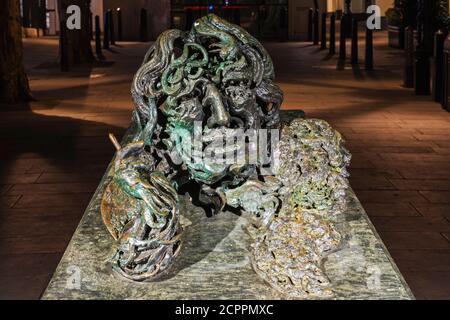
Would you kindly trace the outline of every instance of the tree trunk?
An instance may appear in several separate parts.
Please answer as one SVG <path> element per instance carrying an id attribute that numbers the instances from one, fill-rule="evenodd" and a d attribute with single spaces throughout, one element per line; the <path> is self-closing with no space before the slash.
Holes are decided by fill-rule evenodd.
<path id="1" fill-rule="evenodd" d="M 91 14 L 90 7 L 91 0 L 58 0 L 59 15 L 62 28 L 60 31 L 60 39 L 66 39 L 65 43 L 67 56 L 66 58 L 69 65 L 80 64 L 89 64 L 96 61 L 91 46 L 91 35 L 92 33 L 90 21 Z M 66 20 L 68 15 L 66 13 L 67 7 L 71 5 L 78 5 L 81 10 L 81 29 L 69 30 L 66 26 Z"/>
<path id="2" fill-rule="evenodd" d="M 2 0 L 0 3 L 0 102 L 7 103 L 13 103 L 26 102 L 32 100 L 27 77 L 23 65 L 22 29 L 19 0 Z"/>

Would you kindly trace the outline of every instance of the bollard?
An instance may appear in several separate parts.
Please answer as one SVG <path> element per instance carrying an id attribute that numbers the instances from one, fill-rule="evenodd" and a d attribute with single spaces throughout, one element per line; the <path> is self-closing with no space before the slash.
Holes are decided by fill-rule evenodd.
<path id="1" fill-rule="evenodd" d="M 100 18 L 97 14 L 95 17 L 95 46 L 97 58 L 100 60 L 103 60 L 104 58 L 103 53 L 102 55 L 101 40 L 100 19 Z"/>
<path id="2" fill-rule="evenodd" d="M 283 32 L 284 36 L 284 41 L 288 41 L 289 39 L 289 32 L 288 23 L 289 19 L 287 6 L 282 9 L 283 11 L 281 15 L 280 13 L 280 29 L 285 30 L 285 32 Z"/>
<path id="3" fill-rule="evenodd" d="M 446 49 L 443 53 L 443 87 L 441 103 L 442 107 L 447 111 L 450 111 L 450 108 L 448 100 L 449 98 L 449 83 L 450 85 L 449 76 L 449 53 Z"/>
<path id="4" fill-rule="evenodd" d="M 432 94 L 434 101 L 438 102 L 442 102 L 443 82 L 443 69 L 444 67 L 443 62 L 443 58 L 444 42 L 446 38 L 443 32 L 439 30 L 435 35 L 434 54 L 433 59 Z"/>
<path id="5" fill-rule="evenodd" d="M 317 8 L 314 13 L 313 23 L 314 23 L 313 41 L 314 45 L 318 45 L 319 43 L 319 11 Z"/>
<path id="6" fill-rule="evenodd" d="M 409 88 L 414 88 L 414 30 L 411 26 L 406 28 L 405 39 L 405 58 L 404 73 L 403 77 L 404 79 L 403 83 L 404 87 Z"/>
<path id="7" fill-rule="evenodd" d="M 346 16 L 345 15 L 341 18 L 340 27 L 340 37 L 339 56 L 339 60 L 342 62 L 344 62 L 346 58 L 346 28 L 347 22 L 344 20 L 346 20 Z"/>
<path id="8" fill-rule="evenodd" d="M 373 30 L 372 30 L 366 26 L 365 41 L 365 70 L 368 71 L 372 71 L 373 69 Z"/>
<path id="9" fill-rule="evenodd" d="M 399 40 L 399 49 L 405 50 L 405 29 L 407 29 L 403 26 L 401 26 L 398 28 Z"/>
<path id="10" fill-rule="evenodd" d="M 335 45 L 336 47 L 335 40 L 335 22 L 336 18 L 335 14 L 332 14 L 330 17 L 330 39 L 329 52 L 331 55 L 335 54 Z"/>
<path id="11" fill-rule="evenodd" d="M 143 42 L 147 42 L 148 40 L 148 35 L 147 16 L 147 10 L 143 8 L 142 7 L 140 14 L 140 41 Z"/>
<path id="12" fill-rule="evenodd" d="M 352 38 L 352 34 L 353 30 L 352 31 L 353 23 L 353 15 L 351 12 L 345 15 L 346 17 L 345 22 L 346 20 L 346 36 L 349 40 L 350 39 Z"/>
<path id="13" fill-rule="evenodd" d="M 327 13 L 325 12 L 323 12 L 322 15 L 321 33 L 321 49 L 326 49 L 327 36 L 326 34 L 327 30 L 326 29 Z"/>
<path id="14" fill-rule="evenodd" d="M 233 18 L 234 24 L 235 24 L 239 26 L 240 26 L 241 22 L 240 13 L 240 9 L 238 8 L 234 8 L 233 11 Z"/>
<path id="15" fill-rule="evenodd" d="M 313 39 L 313 9 L 311 8 L 309 8 L 308 13 L 308 36 L 307 41 L 311 42 Z"/>
<path id="16" fill-rule="evenodd" d="M 416 49 L 414 57 L 414 86 L 416 95 L 430 95 L 430 65 L 429 56 L 427 51 L 424 45 L 419 45 Z"/>
<path id="17" fill-rule="evenodd" d="M 194 20 L 193 18 L 193 14 L 192 9 L 188 8 L 187 8 L 185 12 L 186 12 L 185 17 L 186 17 L 185 22 L 186 20 L 185 30 L 190 30 L 192 26 Z"/>
<path id="18" fill-rule="evenodd" d="M 123 37 L 122 20 L 122 12 L 120 8 L 117 8 L 117 13 L 118 31 L 118 41 L 123 41 Z"/>
<path id="19" fill-rule="evenodd" d="M 110 39 L 109 37 L 110 33 L 110 26 L 109 17 L 110 19 L 108 12 L 106 12 L 104 18 L 103 38 L 103 48 L 105 49 L 109 49 Z"/>
<path id="20" fill-rule="evenodd" d="M 110 22 L 109 24 L 110 28 L 110 41 L 111 45 L 115 45 L 115 28 L 113 15 L 112 10 L 109 9 L 108 12 L 109 16 L 109 20 Z"/>
<path id="21" fill-rule="evenodd" d="M 95 30 L 94 31 L 93 15 L 91 10 L 89 13 L 89 24 L 90 36 L 90 40 L 94 40 L 94 32 Z"/>
<path id="22" fill-rule="evenodd" d="M 351 63 L 354 64 L 358 64 L 358 22 L 355 16 L 352 19 L 352 34 L 351 53 Z"/>
<path id="23" fill-rule="evenodd" d="M 63 72 L 69 71 L 69 66 L 68 47 L 67 34 L 67 30 L 65 30 L 66 26 L 66 22 L 65 20 L 60 22 L 60 70 Z"/>

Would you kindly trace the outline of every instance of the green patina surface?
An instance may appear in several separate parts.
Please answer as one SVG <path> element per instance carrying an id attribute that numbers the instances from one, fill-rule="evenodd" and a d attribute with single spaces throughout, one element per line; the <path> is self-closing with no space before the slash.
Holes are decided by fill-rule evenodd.
<path id="1" fill-rule="evenodd" d="M 258 174 L 256 165 L 247 161 L 237 164 L 216 161 L 227 154 L 236 154 L 238 150 L 224 146 L 223 135 L 238 130 L 270 129 L 279 125 L 278 111 L 282 101 L 282 91 L 272 82 L 274 75 L 272 61 L 262 45 L 243 29 L 212 14 L 197 20 L 190 31 L 168 30 L 162 33 L 148 51 L 133 81 L 132 92 L 135 108 L 133 115 L 133 137 L 130 142 L 121 145 L 113 141 L 117 149 L 113 170 L 104 193 L 101 208 L 103 220 L 114 239 L 112 246 L 116 251 L 111 262 L 115 270 L 124 277 L 139 281 L 152 278 L 167 269 L 175 256 L 179 253 L 181 232 L 179 202 L 176 194 L 184 188 L 188 188 L 195 202 L 216 212 L 220 211 L 227 205 L 224 193 Z M 206 158 L 204 153 L 212 155 Z"/>
<path id="2" fill-rule="evenodd" d="M 96 267 L 103 270 L 95 274 L 101 279 L 110 274 L 109 269 L 123 280 L 157 282 L 161 279 L 170 279 L 163 286 L 154 288 L 162 295 L 177 287 L 171 280 L 192 285 L 185 292 L 197 288 L 188 278 L 201 276 L 206 270 L 193 268 L 184 280 L 174 273 L 174 262 L 183 260 L 183 255 L 198 256 L 197 248 L 183 249 L 183 242 L 209 241 L 202 236 L 188 233 L 210 223 L 205 217 L 215 214 L 224 218 L 211 218 L 218 223 L 205 233 L 215 239 L 215 228 L 229 228 L 233 219 L 226 210 L 240 211 L 238 237 L 224 236 L 222 243 L 229 243 L 231 247 L 223 247 L 218 255 L 225 261 L 230 259 L 229 253 L 241 254 L 234 265 L 229 261 L 225 267 L 205 258 L 208 263 L 214 263 L 218 270 L 227 270 L 231 275 L 220 275 L 231 280 L 240 275 L 235 272 L 251 265 L 252 275 L 247 273 L 241 286 L 249 286 L 253 292 L 252 277 L 259 276 L 268 295 L 289 298 L 317 299 L 342 297 L 339 281 L 345 279 L 354 261 L 368 269 L 352 272 L 351 278 L 363 283 L 374 296 L 380 294 L 382 272 L 397 276 L 388 260 L 370 263 L 371 256 L 362 254 L 376 249 L 377 238 L 363 245 L 355 235 L 356 246 L 348 236 L 353 235 L 346 213 L 351 196 L 347 179 L 350 157 L 339 134 L 323 120 L 298 118 L 281 124 L 279 112 L 283 97 L 281 90 L 273 83 L 274 73 L 272 61 L 261 44 L 244 30 L 214 15 L 208 15 L 197 20 L 190 31 L 169 30 L 161 34 L 149 50 L 133 81 L 132 92 L 135 108 L 133 115 L 133 129 L 122 145 L 110 136 L 117 150 L 112 166 L 102 184 L 100 205 L 96 199 L 92 210 L 99 210 L 109 236 L 108 264 L 92 250 L 91 255 L 98 259 Z M 327 263 L 337 254 L 348 249 L 359 251 L 359 255 L 350 254 L 339 274 L 327 270 Z M 409 293 L 398 276 L 398 298 L 407 298 Z M 179 197 L 188 191 L 191 203 L 183 203 Z M 90 283 L 105 286 L 104 281 L 91 278 Z M 241 142 L 227 144 L 230 137 Z M 77 248 L 87 254 L 88 246 Z M 131 296 L 135 297 L 137 286 L 132 288 Z M 381 250 L 377 259 L 386 258 Z M 367 283 L 371 276 L 373 272 L 373 285 Z M 257 155 L 257 161 L 251 162 L 252 155 Z M 85 229 L 87 242 L 91 235 Z M 257 135 L 258 143 L 250 142 Z M 238 248 L 232 250 L 231 240 Z"/>
<path id="3" fill-rule="evenodd" d="M 256 274 L 251 262 L 251 245 L 254 241 L 247 231 L 254 215 L 244 214 L 240 216 L 227 212 L 207 218 L 202 208 L 193 206 L 186 197 L 181 197 L 180 209 L 184 214 L 184 243 L 180 254 L 166 274 L 149 282 L 141 282 L 127 281 L 117 275 L 104 263 L 113 252 L 111 245 L 111 237 L 103 224 L 100 214 L 101 199 L 108 182 L 109 168 L 92 199 L 75 233 L 44 294 L 41 299 L 281 299 L 286 298 Z M 350 189 L 346 189 L 345 196 L 347 206 L 336 218 L 338 228 L 343 236 L 341 248 L 329 255 L 324 263 L 324 270 L 333 288 L 333 299 L 414 299 L 412 294 L 356 197 Z M 80 272 L 80 288 L 70 287 L 74 268 Z M 282 112 L 282 118 L 288 120 L 301 116 L 301 111 Z M 371 285 L 374 278 L 369 276 L 379 273 L 379 286 Z M 129 134 L 125 139 L 129 141 L 134 137 Z"/>

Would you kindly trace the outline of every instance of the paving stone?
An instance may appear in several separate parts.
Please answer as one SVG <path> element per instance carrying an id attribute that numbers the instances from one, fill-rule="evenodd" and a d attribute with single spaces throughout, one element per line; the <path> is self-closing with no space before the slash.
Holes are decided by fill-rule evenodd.
<path id="1" fill-rule="evenodd" d="M 37 254 L 22 254 L 0 255 L 0 273 L 4 274 L 8 274 L 9 277 L 16 277 L 20 276 L 25 277 L 32 275 L 47 275 L 51 269 L 56 267 L 62 255 L 58 253 L 39 253 Z"/>
<path id="2" fill-rule="evenodd" d="M 401 174 L 396 169 L 392 168 L 364 168 L 366 169 L 358 168 L 350 168 L 350 174 L 352 178 L 357 178 L 355 179 L 362 178 L 366 178 L 368 179 L 380 177 L 393 178 L 402 178 Z"/>
<path id="3" fill-rule="evenodd" d="M 0 185 L 0 195 L 4 195 L 12 186 L 13 185 Z"/>
<path id="4" fill-rule="evenodd" d="M 59 253 L 62 255 L 71 237 L 71 233 L 68 232 L 63 235 L 60 234 L 56 235 L 47 234 L 39 236 L 39 241 L 35 236 L 31 235 L 32 236 L 14 237 L 2 238 L 0 242 L 0 255 L 22 254 L 47 253 Z M 1 279 L 2 279 L 8 275 L 2 275 Z"/>
<path id="5" fill-rule="evenodd" d="M 397 189 L 394 186 L 387 178 L 383 177 L 360 178 L 354 178 L 350 177 L 350 181 L 353 189 L 356 190 L 393 190 Z"/>
<path id="6" fill-rule="evenodd" d="M 449 242 L 450 240 L 450 232 L 443 232 L 442 234 Z"/>
<path id="7" fill-rule="evenodd" d="M 374 217 L 376 216 L 370 218 L 374 224 L 376 228 L 379 232 L 388 231 L 404 231 L 427 232 L 439 232 L 446 231 L 450 232 L 450 222 L 444 218 L 435 216 L 421 217 Z"/>
<path id="8" fill-rule="evenodd" d="M 437 191 L 450 190 L 450 180 L 436 180 L 414 179 L 388 179 L 398 190 L 432 190 Z"/>
<path id="9" fill-rule="evenodd" d="M 450 286 L 448 285 L 450 282 L 450 273 L 447 271 L 439 272 L 427 271 L 410 271 L 403 272 L 407 282 L 411 285 L 413 291 L 415 292 L 416 298 L 421 299 L 449 299 L 450 295 Z"/>
<path id="10" fill-rule="evenodd" d="M 391 254 L 395 257 L 395 261 L 399 267 L 403 272 L 412 271 L 438 271 L 443 272 L 445 271 L 450 272 L 450 251 L 438 250 L 433 251 L 427 250 L 391 250 Z"/>
<path id="11" fill-rule="evenodd" d="M 422 249 L 437 250 L 443 249 L 450 250 L 450 242 L 445 239 L 441 233 L 437 232 L 414 232 L 384 231 L 379 233 L 389 250 L 392 249 L 413 249 L 418 250 Z"/>
<path id="12" fill-rule="evenodd" d="M 74 193 L 93 193 L 97 187 L 97 183 L 79 183 L 67 181 L 63 183 L 49 183 L 27 184 L 17 184 L 12 187 L 7 193 L 9 195 L 39 194 L 53 194 L 51 195 Z"/>
<path id="13" fill-rule="evenodd" d="M 420 216 L 420 214 L 416 208 L 410 203 L 405 203 L 399 202 L 397 203 L 364 203 L 364 207 L 370 217 L 388 217 L 392 216 L 392 217 L 415 216 Z"/>
<path id="14" fill-rule="evenodd" d="M 4 195 L 6 196 L 0 196 L 0 208 L 10 208 L 14 206 L 20 198 L 22 196 L 18 195 L 14 195 L 10 196 Z"/>
<path id="15" fill-rule="evenodd" d="M 362 203 L 395 203 L 399 202 L 416 203 L 428 203 L 427 199 L 418 191 L 404 191 L 392 190 L 394 191 L 386 190 L 360 190 L 355 192 Z"/>
<path id="16" fill-rule="evenodd" d="M 87 173 L 83 172 L 75 173 L 74 172 L 70 173 L 56 173 L 44 172 L 37 181 L 39 183 L 63 183 L 68 181 L 75 182 L 99 182 L 103 173 L 97 172 L 93 172 Z"/>
<path id="17" fill-rule="evenodd" d="M 34 300 L 38 299 L 42 295 L 43 289 L 49 281 L 51 279 L 52 273 L 37 275 L 25 275 L 14 276 L 2 277 L 2 281 L 0 281 L 0 300 Z"/>
<path id="18" fill-rule="evenodd" d="M 25 184 L 32 183 L 36 182 L 40 175 L 39 173 L 31 174 L 22 173 L 20 174 L 11 174 L 7 173 L 9 174 L 5 174 L 1 175 L 0 173 L 0 178 L 2 182 L 2 183 L 9 184 Z"/>
<path id="19" fill-rule="evenodd" d="M 34 208 L 59 206 L 76 207 L 80 208 L 81 210 L 85 207 L 92 196 L 92 193 L 74 193 L 67 196 L 59 194 L 58 195 L 48 194 L 25 194 L 22 196 L 17 196 L 21 198 L 15 203 L 14 208 Z"/>
<path id="20" fill-rule="evenodd" d="M 424 216 L 439 216 L 444 217 L 448 219 L 450 219 L 450 204 L 414 204 L 414 207 Z"/>
<path id="21" fill-rule="evenodd" d="M 448 155 L 443 155 L 431 153 L 421 153 L 417 154 L 413 153 L 380 153 L 380 157 L 385 160 L 392 161 L 396 161 L 419 162 L 444 162 L 444 163 L 448 161 Z M 434 166 L 436 164 L 429 164 Z"/>
<path id="22" fill-rule="evenodd" d="M 450 191 L 420 191 L 420 193 L 432 203 L 449 203 L 450 205 Z"/>

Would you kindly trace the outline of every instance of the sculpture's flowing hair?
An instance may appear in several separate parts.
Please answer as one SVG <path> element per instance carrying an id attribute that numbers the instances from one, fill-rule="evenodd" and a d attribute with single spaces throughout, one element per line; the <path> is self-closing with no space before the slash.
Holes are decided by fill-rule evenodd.
<path id="1" fill-rule="evenodd" d="M 164 119 L 158 119 L 158 108 L 164 103 L 161 113 L 170 118 L 169 110 L 179 118 L 189 117 L 189 107 L 182 104 L 195 96 L 199 107 L 208 107 L 212 96 L 205 88 L 210 87 L 231 87 L 239 94 L 237 87 L 249 93 L 250 99 L 240 102 L 233 102 L 229 96 L 214 96 L 214 99 L 223 99 L 229 110 L 247 120 L 249 126 L 255 116 L 259 120 L 253 122 L 255 127 L 276 125 L 279 121 L 278 110 L 283 98 L 281 90 L 273 83 L 274 71 L 271 58 L 261 44 L 243 29 L 227 22 L 214 15 L 209 15 L 197 20 L 189 33 L 174 29 L 163 32 L 147 52 L 142 63 L 133 80 L 131 92 L 135 108 L 133 112 L 133 122 L 136 129 L 131 140 L 123 147 L 116 141 L 112 141 L 117 149 L 112 183 L 108 187 L 103 197 L 102 214 L 106 226 L 119 244 L 112 262 L 114 269 L 123 276 L 138 281 L 149 279 L 166 270 L 180 249 L 182 228 L 179 219 L 179 203 L 177 192 L 170 179 L 163 176 L 167 173 L 162 161 L 168 161 L 159 146 L 165 130 Z M 217 193 L 212 189 L 199 195 L 199 200 L 205 204 L 214 203 Z M 218 206 L 221 210 L 226 202 L 219 196 Z M 176 56 L 181 44 L 182 55 Z"/>
<path id="2" fill-rule="evenodd" d="M 134 120 L 138 120 L 138 123 L 143 130 L 142 124 L 146 126 L 147 136 L 151 136 L 157 121 L 157 109 L 156 100 L 162 96 L 161 88 L 157 88 L 157 84 L 162 74 L 170 63 L 172 56 L 175 41 L 182 36 L 183 32 L 176 29 L 172 29 L 164 32 L 160 35 L 156 41 L 147 52 L 141 66 L 135 75 L 131 89 L 131 93 L 137 114 Z"/>
<path id="3" fill-rule="evenodd" d="M 265 117 L 268 127 L 276 126 L 279 122 L 279 118 L 278 113 L 283 100 L 283 93 L 279 87 L 272 82 L 275 76 L 272 59 L 266 50 L 257 39 L 250 35 L 247 31 L 240 27 L 220 18 L 213 14 L 210 14 L 198 20 L 198 24 L 194 25 L 194 29 L 201 35 L 212 37 L 217 37 L 224 41 L 230 41 L 234 45 L 235 49 L 239 49 L 245 57 L 246 61 L 250 62 L 252 68 L 253 82 L 256 88 L 255 93 L 260 100 L 267 108 Z M 233 54 L 232 50 L 226 54 Z"/>
<path id="4" fill-rule="evenodd" d="M 144 191 L 149 194 L 146 198 L 150 203 L 144 208 L 143 219 L 139 218 L 134 220 L 134 224 L 141 224 L 133 230 L 138 230 L 137 237 L 129 237 L 126 233 L 122 236 L 121 243 L 113 268 L 121 275 L 132 280 L 139 281 L 146 280 L 167 269 L 175 256 L 179 253 L 181 246 L 181 232 L 178 226 L 179 222 L 179 201 L 177 192 L 166 178 L 156 171 L 149 176 L 148 184 L 149 188 Z"/>

